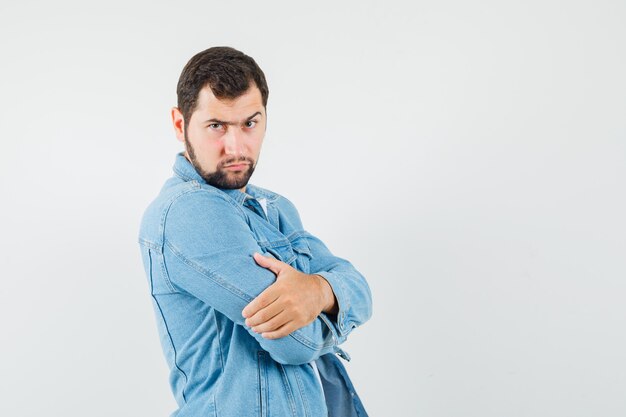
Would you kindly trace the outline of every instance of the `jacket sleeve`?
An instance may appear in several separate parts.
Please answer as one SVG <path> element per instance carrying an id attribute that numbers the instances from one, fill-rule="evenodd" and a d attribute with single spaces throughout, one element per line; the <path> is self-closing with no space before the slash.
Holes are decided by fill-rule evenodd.
<path id="1" fill-rule="evenodd" d="M 325 321 L 331 324 L 331 330 L 340 343 L 344 342 L 353 329 L 361 325 L 371 318 L 372 312 L 372 297 L 370 288 L 364 276 L 347 260 L 333 255 L 325 244 L 318 238 L 304 230 L 301 234 L 306 240 L 310 249 L 311 257 L 309 264 L 310 273 L 322 276 L 329 282 L 337 300 L 338 310 L 336 317 L 322 313 L 321 315 Z M 302 222 L 295 206 L 283 196 L 284 209 L 294 219 L 296 227 L 302 230 Z"/>
<path id="2" fill-rule="evenodd" d="M 344 342 L 352 330 L 369 320 L 372 314 L 372 298 L 370 288 L 362 274 L 348 261 L 333 255 L 321 240 L 307 232 L 305 236 L 310 246 L 312 257 L 310 264 L 311 273 L 324 277 L 330 284 L 338 303 L 338 311 L 336 317 L 326 316 L 333 325 L 332 329 L 340 344 Z"/>
<path id="3" fill-rule="evenodd" d="M 264 253 L 249 226 L 241 208 L 218 193 L 204 189 L 197 189 L 177 197 L 167 211 L 163 220 L 163 249 L 166 271 L 170 281 L 177 289 L 196 297 L 211 306 L 237 324 L 243 326 L 276 361 L 285 364 L 303 364 L 314 360 L 324 354 L 335 351 L 340 341 L 322 317 L 282 338 L 276 339 L 265 339 L 245 325 L 242 311 L 245 306 L 276 280 L 271 271 L 257 265 L 252 256 L 254 252 Z"/>

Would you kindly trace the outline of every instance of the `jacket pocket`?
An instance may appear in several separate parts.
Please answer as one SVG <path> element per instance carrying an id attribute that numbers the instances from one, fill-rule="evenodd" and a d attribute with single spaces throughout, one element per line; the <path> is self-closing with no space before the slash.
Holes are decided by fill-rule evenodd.
<path id="1" fill-rule="evenodd" d="M 267 365 L 268 359 L 267 357 L 268 353 L 264 351 L 257 351 L 258 388 L 258 393 L 257 400 L 260 417 L 269 417 L 269 393 L 268 386 Z"/>
<path id="2" fill-rule="evenodd" d="M 299 236 L 292 240 L 291 241 L 291 246 L 296 255 L 297 261 L 297 266 L 299 270 L 305 273 L 310 273 L 310 262 L 312 255 L 310 247 L 308 243 L 304 237 Z"/>
<path id="3" fill-rule="evenodd" d="M 292 265 L 297 257 L 292 248 L 288 243 L 281 242 L 281 244 L 275 244 L 270 243 L 271 246 L 268 246 L 264 248 L 267 252 L 271 253 L 275 258 L 285 263 Z"/>

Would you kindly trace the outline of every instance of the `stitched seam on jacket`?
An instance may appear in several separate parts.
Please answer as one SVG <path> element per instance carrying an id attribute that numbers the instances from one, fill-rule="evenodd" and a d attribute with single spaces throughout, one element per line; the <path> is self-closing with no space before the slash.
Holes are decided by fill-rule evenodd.
<path id="1" fill-rule="evenodd" d="M 293 391 L 290 384 L 284 367 L 282 364 L 278 363 L 277 366 L 279 367 L 282 378 L 283 383 L 283 387 L 288 398 L 290 404 L 293 417 L 297 417 L 297 412 L 296 408 L 295 399 L 293 395 Z"/>
<path id="2" fill-rule="evenodd" d="M 174 364 L 177 369 L 182 373 L 185 378 L 185 385 L 182 390 L 183 401 L 187 402 L 185 394 L 185 389 L 187 385 L 188 381 L 188 377 L 179 365 L 177 359 L 178 358 L 177 351 L 175 346 L 166 320 L 160 305 L 158 301 L 154 295 L 152 296 L 158 308 L 166 330 L 171 345 L 174 352 Z"/>
<path id="3" fill-rule="evenodd" d="M 245 301 L 246 302 L 252 301 L 253 297 L 242 291 L 238 288 L 230 284 L 224 279 L 185 257 L 177 248 L 172 245 L 172 243 L 166 240 L 165 244 L 178 259 L 216 284 Z"/>
<path id="4" fill-rule="evenodd" d="M 150 266 L 149 271 L 150 275 L 151 295 L 153 299 L 159 310 L 162 319 L 171 345 L 174 352 L 174 364 L 177 369 L 182 373 L 185 378 L 185 385 L 182 390 L 182 396 L 185 403 L 187 402 L 185 394 L 185 388 L 187 384 L 188 380 L 186 373 L 182 370 L 178 364 L 177 359 L 177 351 L 175 346 L 166 320 L 160 305 L 156 297 L 153 293 L 152 268 L 152 257 L 149 251 L 149 258 Z"/>
<path id="5" fill-rule="evenodd" d="M 218 337 L 217 338 L 219 351 L 221 366 L 221 372 L 223 375 L 224 369 L 224 363 L 222 350 L 221 341 L 221 330 L 216 316 L 215 309 L 211 307 L 211 309 L 213 313 L 213 317 L 216 325 Z"/>
<path id="6" fill-rule="evenodd" d="M 308 417 L 310 414 L 310 412 L 305 390 L 300 375 L 300 369 L 299 367 L 295 367 L 291 369 L 293 369 L 300 393 L 300 397 L 301 397 L 305 412 L 305 416 Z"/>

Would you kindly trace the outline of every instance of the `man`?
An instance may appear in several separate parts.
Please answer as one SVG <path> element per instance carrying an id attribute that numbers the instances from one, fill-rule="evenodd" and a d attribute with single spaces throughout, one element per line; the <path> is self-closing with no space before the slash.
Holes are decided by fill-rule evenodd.
<path id="1" fill-rule="evenodd" d="M 143 261 L 150 288 L 163 350 L 170 368 L 170 383 L 179 407 L 174 416 L 298 416 L 321 417 L 368 416 L 344 368 L 335 354 L 349 360 L 347 354 L 339 348 L 353 329 L 369 319 L 372 312 L 371 293 L 365 278 L 346 260 L 334 256 L 320 240 L 303 229 L 297 210 L 289 200 L 275 193 L 248 183 L 257 163 L 265 132 L 268 90 L 264 74 L 252 58 L 232 48 L 215 47 L 196 54 L 184 68 L 177 87 L 178 106 L 172 109 L 171 115 L 177 138 L 184 143 L 185 150 L 176 156 L 173 175 L 144 213 L 139 238 Z"/>

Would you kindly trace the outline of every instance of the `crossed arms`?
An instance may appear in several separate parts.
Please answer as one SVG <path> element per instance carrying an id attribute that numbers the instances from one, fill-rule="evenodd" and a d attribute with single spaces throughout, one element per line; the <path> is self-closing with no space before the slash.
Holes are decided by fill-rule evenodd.
<path id="1" fill-rule="evenodd" d="M 273 339 L 283 337 L 300 328 L 310 323 L 322 312 L 336 316 L 338 305 L 330 284 L 320 275 L 302 273 L 284 262 L 255 253 L 254 258 L 257 264 L 268 269 L 274 273 L 277 281 L 266 289 L 243 309 L 242 314 L 246 319 L 245 324 L 264 337 Z"/>
<path id="2" fill-rule="evenodd" d="M 369 319 L 372 309 L 371 293 L 365 278 L 346 260 L 333 255 L 321 240 L 303 230 L 298 234 L 306 241 L 310 251 L 309 263 L 312 274 L 305 274 L 278 260 L 257 255 L 263 253 L 240 208 L 220 194 L 203 189 L 196 189 L 180 196 L 172 203 L 164 223 L 164 253 L 170 280 L 174 286 L 196 297 L 225 315 L 235 323 L 243 326 L 276 361 L 285 364 L 300 364 L 312 361 L 324 354 L 334 351 L 338 345 L 344 342 L 351 331 Z M 286 202 L 296 217 L 297 212 L 291 203 Z"/>

